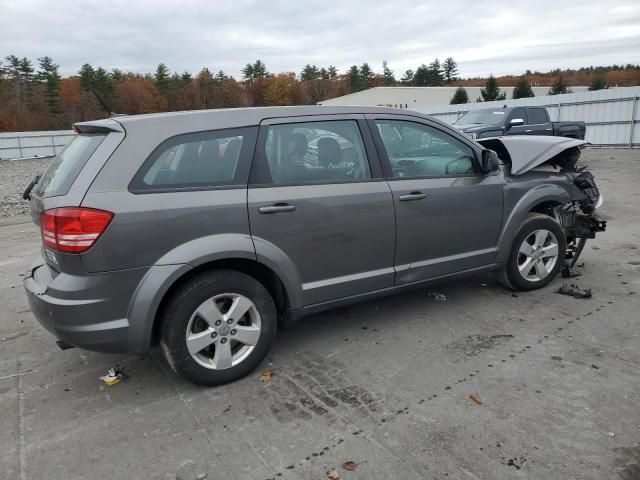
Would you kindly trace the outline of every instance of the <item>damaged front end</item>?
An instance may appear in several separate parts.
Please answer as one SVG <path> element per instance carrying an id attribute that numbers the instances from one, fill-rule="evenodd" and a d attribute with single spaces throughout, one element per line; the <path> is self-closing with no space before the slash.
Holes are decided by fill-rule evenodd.
<path id="1" fill-rule="evenodd" d="M 558 221 L 564 229 L 567 241 L 566 257 L 568 261 L 566 267 L 570 269 L 574 266 L 583 250 L 587 240 L 595 238 L 597 232 L 606 231 L 606 221 L 598 218 L 595 210 L 602 204 L 603 198 L 597 186 L 591 173 L 585 170 L 569 174 L 577 191 L 577 198 L 566 204 L 555 208 L 554 213 Z"/>
<path id="2" fill-rule="evenodd" d="M 567 262 L 562 275 L 571 276 L 571 269 L 576 263 L 585 246 L 587 239 L 595 238 L 596 233 L 606 230 L 606 221 L 597 218 L 596 209 L 603 203 L 603 197 L 596 184 L 592 174 L 584 168 L 577 167 L 582 148 L 586 145 L 585 141 L 577 139 L 547 136 L 509 136 L 484 139 L 477 141 L 486 148 L 496 151 L 509 176 L 523 175 L 531 172 L 555 174 L 565 174 L 570 183 L 567 189 L 571 199 L 568 203 L 550 209 L 548 213 L 556 218 L 565 231 L 567 243 L 566 258 Z"/>

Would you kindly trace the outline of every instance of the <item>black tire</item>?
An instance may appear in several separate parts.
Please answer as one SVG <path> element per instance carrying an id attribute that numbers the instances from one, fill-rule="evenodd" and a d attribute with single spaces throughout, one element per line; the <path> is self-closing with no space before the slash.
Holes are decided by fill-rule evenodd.
<path id="1" fill-rule="evenodd" d="M 214 386 L 234 381 L 247 375 L 257 367 L 268 353 L 274 341 L 277 327 L 277 314 L 273 299 L 265 287 L 251 276 L 232 270 L 213 270 L 195 276 L 178 287 L 169 300 L 161 315 L 160 334 L 160 344 L 167 362 L 175 372 L 191 382 L 205 386 Z M 201 304 L 214 296 L 223 294 L 237 294 L 248 298 L 255 306 L 260 318 L 260 331 L 258 339 L 252 351 L 239 363 L 230 367 L 217 370 L 205 367 L 196 361 L 189 352 L 187 346 L 187 330 L 192 316 Z M 229 349 L 232 344 L 229 340 Z"/>
<path id="2" fill-rule="evenodd" d="M 532 290 L 541 288 L 549 284 L 555 277 L 565 263 L 566 239 L 564 231 L 560 224 L 553 218 L 547 215 L 536 213 L 530 213 L 522 223 L 515 236 L 507 262 L 502 272 L 502 280 L 505 285 L 515 290 L 524 291 Z M 547 230 L 555 235 L 558 243 L 558 256 L 555 264 L 546 277 L 539 280 L 531 281 L 524 277 L 520 272 L 518 265 L 522 258 L 519 250 L 524 241 L 528 238 L 535 232 L 542 229 Z"/>

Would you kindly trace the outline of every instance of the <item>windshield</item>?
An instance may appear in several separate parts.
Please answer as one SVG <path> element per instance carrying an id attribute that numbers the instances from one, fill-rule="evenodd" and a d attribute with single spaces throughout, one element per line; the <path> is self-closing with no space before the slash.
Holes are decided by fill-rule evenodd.
<path id="1" fill-rule="evenodd" d="M 490 110 L 480 110 L 476 111 L 470 111 L 454 123 L 456 124 L 475 125 L 484 124 L 497 125 L 503 123 L 506 112 L 503 110 L 488 111 Z"/>
<path id="2" fill-rule="evenodd" d="M 90 157 L 107 134 L 82 134 L 76 136 L 54 159 L 42 176 L 36 187 L 36 192 L 43 197 L 47 197 L 58 196 L 67 194 L 71 186 Z"/>

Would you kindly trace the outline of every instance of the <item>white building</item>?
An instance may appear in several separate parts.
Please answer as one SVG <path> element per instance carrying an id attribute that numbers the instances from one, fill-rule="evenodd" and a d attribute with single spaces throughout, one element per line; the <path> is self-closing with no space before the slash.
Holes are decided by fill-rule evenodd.
<path id="1" fill-rule="evenodd" d="M 453 86 L 445 86 L 441 87 L 376 87 L 347 95 L 319 102 L 322 105 L 349 105 L 372 106 L 384 106 L 411 109 L 449 104 L 457 87 Z M 470 101 L 474 104 L 481 95 L 480 90 L 484 87 L 465 87 Z M 544 96 L 548 94 L 549 87 L 532 87 L 535 96 Z M 588 86 L 571 86 L 571 90 L 575 93 L 588 91 Z M 513 87 L 500 87 L 501 91 L 507 93 L 507 99 L 511 99 Z"/>

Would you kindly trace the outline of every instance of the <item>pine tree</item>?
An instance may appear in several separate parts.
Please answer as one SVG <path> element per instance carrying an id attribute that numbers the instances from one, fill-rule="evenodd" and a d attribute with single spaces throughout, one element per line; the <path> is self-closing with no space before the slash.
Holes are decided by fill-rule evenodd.
<path id="1" fill-rule="evenodd" d="M 382 76 L 384 85 L 388 85 L 387 86 L 396 84 L 396 79 L 395 79 L 393 71 L 388 67 L 388 63 L 385 59 L 383 62 L 383 74 Z"/>
<path id="2" fill-rule="evenodd" d="M 456 89 L 456 90 L 453 96 L 450 101 L 450 104 L 464 104 L 469 103 L 469 98 L 466 89 L 461 86 Z"/>
<path id="3" fill-rule="evenodd" d="M 426 86 L 441 86 L 443 83 L 442 66 L 437 58 L 431 63 L 430 63 L 427 69 L 427 75 Z"/>
<path id="4" fill-rule="evenodd" d="M 606 77 L 602 74 L 597 74 L 599 75 L 594 75 L 592 78 L 591 86 L 589 87 L 589 91 L 593 91 L 598 90 L 605 89 L 609 88 L 607 84 Z"/>
<path id="5" fill-rule="evenodd" d="M 413 76 L 413 82 L 412 80 L 413 85 L 420 86 L 424 86 L 428 85 L 429 75 L 429 68 L 426 64 L 421 64 L 416 70 Z"/>
<path id="6" fill-rule="evenodd" d="M 512 94 L 512 99 L 527 98 L 533 97 L 535 96 L 530 83 L 526 79 L 523 75 L 517 81 Z"/>
<path id="7" fill-rule="evenodd" d="M 486 80 L 485 89 L 481 89 L 481 99 L 477 100 L 486 102 L 488 101 L 503 100 L 507 99 L 506 98 L 506 93 L 502 92 L 501 91 L 495 78 L 492 73 Z"/>
<path id="8" fill-rule="evenodd" d="M 78 74 L 80 81 L 80 85 L 82 89 L 86 90 L 90 90 L 94 86 L 95 78 L 95 70 L 90 64 L 86 63 L 81 68 Z"/>
<path id="9" fill-rule="evenodd" d="M 330 65 L 327 69 L 330 79 L 334 79 L 338 75 L 338 71 L 336 67 L 332 65 Z"/>
<path id="10" fill-rule="evenodd" d="M 360 72 L 358 66 L 355 65 L 351 66 L 346 75 L 348 85 L 351 92 L 352 93 L 356 92 L 361 90 L 361 81 Z"/>
<path id="11" fill-rule="evenodd" d="M 360 68 L 360 78 L 361 82 L 360 87 L 361 90 L 371 88 L 373 78 L 374 74 L 369 64 L 365 62 Z"/>
<path id="12" fill-rule="evenodd" d="M 444 79 L 447 84 L 451 84 L 452 82 L 457 80 L 458 71 L 457 68 L 457 64 L 452 57 L 447 57 L 442 66 L 442 72 Z"/>
<path id="13" fill-rule="evenodd" d="M 317 80 L 320 76 L 320 72 L 318 68 L 314 65 L 307 64 L 303 69 L 300 75 L 301 80 L 306 81 Z"/>
<path id="14" fill-rule="evenodd" d="M 154 76 L 154 83 L 158 89 L 161 93 L 165 93 L 169 87 L 170 81 L 170 72 L 168 68 L 164 63 L 160 63 L 157 67 Z"/>
<path id="15" fill-rule="evenodd" d="M 413 83 L 414 79 L 414 71 L 410 69 L 406 70 L 403 76 L 400 80 L 400 83 L 404 85 L 409 85 Z"/>
<path id="16" fill-rule="evenodd" d="M 39 69 L 36 75 L 36 79 L 45 86 L 45 100 L 49 108 L 50 113 L 55 114 L 59 112 L 59 105 L 60 85 L 61 77 L 58 71 L 59 66 L 55 64 L 51 58 L 47 56 L 38 58 L 39 65 Z"/>
<path id="17" fill-rule="evenodd" d="M 557 77 L 552 86 L 548 92 L 548 95 L 556 95 L 561 94 L 572 93 L 572 90 L 568 88 L 568 86 L 562 75 Z"/>

